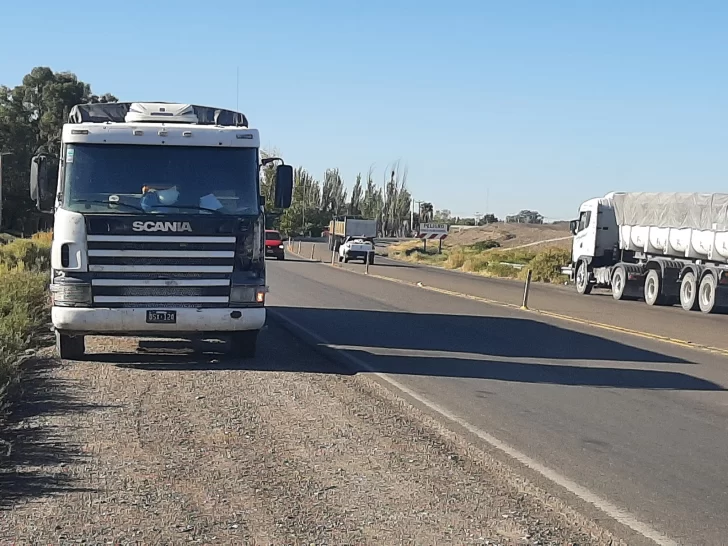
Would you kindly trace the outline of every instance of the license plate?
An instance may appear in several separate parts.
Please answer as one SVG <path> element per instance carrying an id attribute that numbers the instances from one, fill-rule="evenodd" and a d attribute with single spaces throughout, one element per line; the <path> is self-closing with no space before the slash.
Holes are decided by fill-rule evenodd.
<path id="1" fill-rule="evenodd" d="M 146 312 L 146 322 L 156 324 L 176 324 L 176 311 L 152 311 L 150 310 Z"/>

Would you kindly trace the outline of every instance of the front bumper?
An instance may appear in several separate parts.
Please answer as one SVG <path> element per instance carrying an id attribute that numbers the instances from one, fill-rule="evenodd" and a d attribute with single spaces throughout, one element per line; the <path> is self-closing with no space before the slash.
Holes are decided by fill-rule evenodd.
<path id="1" fill-rule="evenodd" d="M 265 254 L 268 256 L 279 256 L 284 254 L 284 248 L 280 248 L 277 246 L 274 247 L 270 246 L 265 248 Z"/>
<path id="2" fill-rule="evenodd" d="M 373 251 L 355 250 L 350 250 L 345 253 L 346 257 L 350 259 L 367 258 L 368 254 L 373 253 Z"/>
<path id="3" fill-rule="evenodd" d="M 52 311 L 52 323 L 56 330 L 69 334 L 135 336 L 165 337 L 165 333 L 173 337 L 180 337 L 216 332 L 233 332 L 251 330 L 259 330 L 265 325 L 266 311 L 264 307 L 254 308 L 228 308 L 210 309 L 180 308 L 172 309 L 164 308 L 165 311 L 176 311 L 176 324 L 147 324 L 146 319 L 147 308 L 74 308 L 53 306 Z"/>

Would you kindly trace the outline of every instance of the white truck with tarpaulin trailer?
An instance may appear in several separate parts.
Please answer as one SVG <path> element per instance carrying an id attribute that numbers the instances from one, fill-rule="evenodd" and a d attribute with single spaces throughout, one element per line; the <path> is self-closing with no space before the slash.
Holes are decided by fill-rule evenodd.
<path id="1" fill-rule="evenodd" d="M 612 192 L 603 197 L 587 200 L 580 206 L 578 219 L 571 222 L 570 228 L 573 235 L 572 262 L 565 270 L 571 277 L 579 294 L 589 294 L 593 288 L 610 288 L 614 299 L 644 299 L 648 305 L 670 305 L 678 303 L 686 310 L 700 310 L 707 314 L 728 306 L 728 193 Z"/>

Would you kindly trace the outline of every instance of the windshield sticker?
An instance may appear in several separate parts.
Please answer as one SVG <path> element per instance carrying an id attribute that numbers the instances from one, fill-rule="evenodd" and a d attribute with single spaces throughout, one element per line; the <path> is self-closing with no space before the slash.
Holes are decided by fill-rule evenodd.
<path id="1" fill-rule="evenodd" d="M 75 150 L 72 148 L 67 148 L 66 153 L 66 163 L 73 163 Z"/>

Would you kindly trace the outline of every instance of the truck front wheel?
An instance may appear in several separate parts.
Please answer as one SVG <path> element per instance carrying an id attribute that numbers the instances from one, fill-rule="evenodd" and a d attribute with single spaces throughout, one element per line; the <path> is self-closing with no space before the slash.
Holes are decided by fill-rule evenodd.
<path id="1" fill-rule="evenodd" d="M 589 281 L 589 273 L 588 268 L 586 262 L 581 261 L 578 266 L 575 281 L 577 292 L 580 294 L 586 295 L 590 293 L 592 289 L 592 285 Z"/>
<path id="2" fill-rule="evenodd" d="M 246 359 L 255 357 L 257 348 L 258 330 L 234 332 L 231 338 L 231 346 L 232 352 L 236 357 Z"/>
<path id="3" fill-rule="evenodd" d="M 715 306 L 716 292 L 716 278 L 711 274 L 707 274 L 700 283 L 700 288 L 698 294 L 699 306 L 701 311 L 707 314 L 713 312 Z"/>
<path id="4" fill-rule="evenodd" d="M 85 350 L 85 338 L 82 336 L 70 336 L 56 331 L 56 351 L 61 359 L 72 360 L 79 360 L 84 356 Z"/>
<path id="5" fill-rule="evenodd" d="M 624 299 L 624 290 L 625 292 L 627 278 L 626 271 L 623 266 L 618 266 L 614 271 L 612 278 L 611 285 L 613 298 L 616 300 L 620 300 Z"/>

